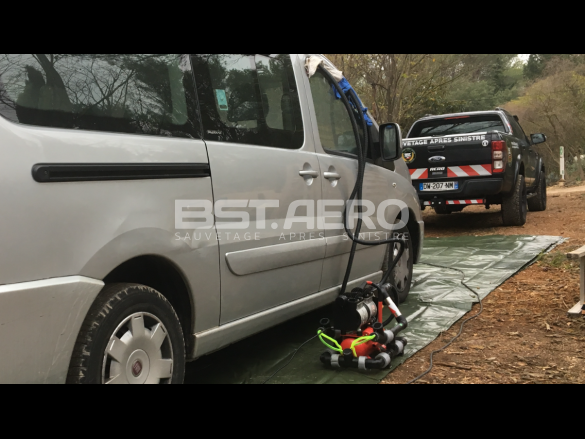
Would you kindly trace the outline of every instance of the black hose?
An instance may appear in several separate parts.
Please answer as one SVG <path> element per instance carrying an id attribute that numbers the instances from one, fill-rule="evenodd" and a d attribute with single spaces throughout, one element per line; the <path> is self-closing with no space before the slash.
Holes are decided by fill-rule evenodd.
<path id="1" fill-rule="evenodd" d="M 350 119 L 354 133 L 357 147 L 358 167 L 358 175 L 350 199 L 355 198 L 358 190 L 358 182 L 363 181 L 363 177 L 365 168 L 365 161 L 363 157 L 363 149 L 361 145 L 361 141 L 357 124 L 350 112 Z M 334 86 L 342 101 L 348 110 L 351 111 L 351 107 L 348 99 L 336 80 L 332 76 L 327 69 L 320 65 L 321 70 Z M 343 294 L 346 290 L 357 246 L 357 242 L 353 240 L 346 270 L 340 293 Z M 360 232 L 362 223 L 361 206 L 358 206 L 358 219 L 356 225 L 356 234 Z M 346 216 L 347 204 L 344 208 L 344 227 L 347 231 L 347 220 Z"/>
<path id="2" fill-rule="evenodd" d="M 363 182 L 365 170 L 365 156 L 364 149 L 361 144 L 361 139 L 357 131 L 358 147 L 358 176 L 356 182 Z M 352 245 L 344 278 L 341 291 L 342 293 L 346 290 L 350 275 L 357 246 L 357 241 L 352 240 Z M 361 230 L 362 222 L 362 206 L 358 204 L 358 219 L 355 231 L 358 237 Z M 363 113 L 359 111 L 359 107 L 357 107 L 361 116 L 362 126 L 364 133 L 364 142 L 367 148 L 368 142 L 368 138 L 367 127 Z M 362 200 L 362 183 L 357 188 L 357 193 L 358 199 Z M 344 208 L 344 228 L 348 229 L 346 225 L 347 220 L 346 215 L 347 203 Z M 356 188 L 354 185 L 354 191 Z M 341 88 L 337 85 L 339 89 Z"/>
<path id="3" fill-rule="evenodd" d="M 358 176 L 356 180 L 356 184 L 346 204 L 344 211 L 344 229 L 354 244 L 371 245 L 379 245 L 391 243 L 399 243 L 399 250 L 397 256 L 393 258 L 388 267 L 387 271 L 382 280 L 382 284 L 385 282 L 401 257 L 405 249 L 406 244 L 403 239 L 393 238 L 377 241 L 366 241 L 359 239 L 359 231 L 357 227 L 355 233 L 352 233 L 347 224 L 348 217 L 347 210 L 348 204 L 356 198 L 361 201 L 362 199 L 363 181 L 365 173 L 366 160 L 365 153 L 361 147 L 361 143 L 359 144 L 361 154 L 358 154 Z M 359 104 L 359 100 L 354 90 L 350 90 L 352 99 L 361 117 L 366 140 L 367 138 L 367 125 L 363 113 L 360 109 Z M 358 221 L 361 221 L 361 204 L 358 208 Z M 340 87 L 336 84 L 338 90 L 342 93 Z"/>
<path id="4" fill-rule="evenodd" d="M 266 384 L 269 381 L 275 376 L 283 369 L 289 365 L 292 361 L 298 351 L 305 345 L 314 339 L 318 336 L 318 334 L 313 336 L 304 342 L 296 349 L 291 357 L 286 364 L 285 364 L 273 373 L 269 378 L 265 380 L 262 384 Z"/>
<path id="5" fill-rule="evenodd" d="M 356 200 L 356 195 L 361 202 L 362 196 L 363 182 L 366 162 L 365 157 L 365 151 L 362 144 L 354 117 L 350 117 L 356 138 L 358 165 L 358 173 L 355 185 L 344 209 L 343 217 L 344 228 L 349 237 L 353 242 L 343 283 L 342 282 L 341 293 L 345 292 L 349 279 L 352 267 L 357 244 L 366 245 L 379 245 L 391 243 L 398 243 L 400 247 L 398 254 L 389 264 L 387 272 L 382 279 L 387 280 L 389 274 L 395 267 L 404 252 L 406 244 L 403 239 L 392 238 L 378 241 L 366 241 L 359 239 L 359 234 L 362 224 L 361 205 L 358 206 L 358 219 L 355 230 L 355 234 L 351 232 L 348 226 L 348 217 L 347 208 L 351 201 Z M 367 124 L 359 103 L 360 102 L 354 90 L 350 90 L 350 95 L 359 114 L 362 123 L 364 134 L 364 139 L 367 148 L 368 136 Z M 337 82 L 329 72 L 322 65 L 318 66 L 334 85 L 342 101 L 348 110 L 351 111 L 351 107 L 345 94 Z"/>
<path id="6" fill-rule="evenodd" d="M 389 265 L 387 273 L 383 276 L 383 280 L 386 280 L 402 255 L 405 247 L 405 240 L 394 239 L 390 239 L 382 241 L 362 241 L 355 237 L 349 230 L 347 224 L 347 202 L 344 211 L 344 228 L 353 242 L 351 247 L 349 260 L 341 290 L 341 293 L 345 292 L 349 278 L 357 245 L 359 243 L 363 245 L 379 245 L 394 242 L 399 243 L 400 247 L 398 255 Z M 355 119 L 350 117 L 351 124 L 356 138 L 358 165 L 358 175 L 351 195 L 348 201 L 354 200 L 357 194 L 359 199 L 362 200 L 362 188 L 365 169 L 365 152 L 361 144 L 361 140 Z M 347 109 L 351 111 L 349 102 L 343 91 L 337 82 L 327 70 L 321 64 L 320 67 L 323 72 L 335 86 L 339 95 Z M 368 146 L 368 132 L 367 125 L 359 104 L 359 99 L 353 90 L 351 90 L 355 105 L 360 115 L 364 133 L 364 141 Z M 300 345 L 294 352 L 288 362 L 276 371 L 266 380 L 261 384 L 265 384 L 283 369 L 288 366 L 298 351 L 306 344 L 318 336 L 315 335 Z M 359 238 L 362 222 L 362 211 L 361 204 L 358 208 L 358 219 L 356 225 L 355 233 Z M 384 361 L 377 359 L 368 359 L 365 364 L 373 368 L 382 368 Z"/>
<path id="7" fill-rule="evenodd" d="M 388 319 L 387 319 L 382 323 L 384 327 L 388 326 L 394 318 L 394 316 L 395 315 L 391 314 Z"/>

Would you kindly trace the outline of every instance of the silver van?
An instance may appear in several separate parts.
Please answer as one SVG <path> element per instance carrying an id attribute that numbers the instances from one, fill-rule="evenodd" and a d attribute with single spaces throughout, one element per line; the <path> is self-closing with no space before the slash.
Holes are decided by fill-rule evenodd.
<path id="1" fill-rule="evenodd" d="M 357 177 L 356 137 L 351 120 L 356 112 L 337 98 L 329 78 L 319 69 L 309 80 L 305 67 L 306 55 L 0 55 L 0 292 L 0 383 L 181 383 L 186 363 L 279 323 L 334 301 L 339 292 L 352 243 L 337 223 Z M 362 197 L 378 207 L 388 200 L 396 200 L 381 214 L 371 214 L 371 226 L 359 235 L 372 240 L 389 233 L 382 225 L 404 221 L 409 244 L 392 277 L 403 300 L 409 290 L 413 264 L 419 260 L 423 238 L 423 225 L 417 197 L 404 161 L 384 162 L 375 149 L 378 125 L 371 127 L 372 147 L 369 151 Z M 358 247 L 348 288 L 380 279 L 392 246 Z"/>

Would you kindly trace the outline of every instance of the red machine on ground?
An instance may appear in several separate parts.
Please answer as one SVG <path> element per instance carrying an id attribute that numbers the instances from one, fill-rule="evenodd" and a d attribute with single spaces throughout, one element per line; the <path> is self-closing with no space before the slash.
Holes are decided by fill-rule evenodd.
<path id="1" fill-rule="evenodd" d="M 362 370 L 377 369 L 388 367 L 392 359 L 403 354 L 408 340 L 396 335 L 407 327 L 407 322 L 398 309 L 390 296 L 393 288 L 391 284 L 379 285 L 368 281 L 364 289 L 354 288 L 351 292 L 339 296 L 336 300 L 334 307 L 334 325 L 326 318 L 320 321 L 321 327 L 318 332 L 319 338 L 329 349 L 320 356 L 321 362 L 332 367 L 350 367 Z M 382 312 L 385 303 L 393 315 L 383 322 Z M 384 329 L 394 317 L 398 324 L 388 331 Z"/>

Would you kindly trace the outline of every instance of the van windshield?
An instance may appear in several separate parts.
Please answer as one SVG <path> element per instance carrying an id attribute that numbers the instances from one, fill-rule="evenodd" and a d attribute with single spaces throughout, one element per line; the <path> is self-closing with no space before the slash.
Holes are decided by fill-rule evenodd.
<path id="1" fill-rule="evenodd" d="M 486 115 L 463 116 L 457 116 L 450 118 L 425 120 L 416 122 L 408 136 L 409 138 L 424 137 L 429 137 L 473 133 L 478 132 L 493 131 L 493 130 L 505 132 L 507 131 L 500 116 L 496 114 L 484 114 Z"/>

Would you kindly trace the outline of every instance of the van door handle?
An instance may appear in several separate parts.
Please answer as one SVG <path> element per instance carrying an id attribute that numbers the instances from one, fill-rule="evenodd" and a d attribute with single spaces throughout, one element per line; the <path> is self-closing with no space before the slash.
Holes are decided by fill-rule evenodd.
<path id="1" fill-rule="evenodd" d="M 324 172 L 324 178 L 329 179 L 340 179 L 341 177 L 338 173 L 334 172 Z"/>
<path id="2" fill-rule="evenodd" d="M 318 171 L 312 170 L 301 170 L 300 172 L 299 170 L 299 175 L 305 177 L 313 177 L 315 178 L 319 176 L 319 175 Z"/>

